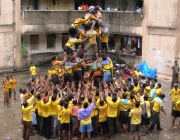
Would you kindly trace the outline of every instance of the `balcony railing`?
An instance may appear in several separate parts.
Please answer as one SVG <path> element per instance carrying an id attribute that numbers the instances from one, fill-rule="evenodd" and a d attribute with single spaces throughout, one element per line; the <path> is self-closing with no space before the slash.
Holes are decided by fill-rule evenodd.
<path id="1" fill-rule="evenodd" d="M 84 16 L 86 12 L 84 11 L 24 11 L 24 14 L 22 14 L 22 18 L 21 22 L 22 26 L 22 34 L 42 33 L 49 32 L 67 32 L 68 27 L 71 25 L 76 18 L 82 17 Z M 142 13 L 132 12 L 112 12 L 102 11 L 103 21 L 103 23 L 107 25 L 112 33 L 122 33 L 133 34 L 142 35 L 142 30 L 141 32 L 143 15 Z"/>

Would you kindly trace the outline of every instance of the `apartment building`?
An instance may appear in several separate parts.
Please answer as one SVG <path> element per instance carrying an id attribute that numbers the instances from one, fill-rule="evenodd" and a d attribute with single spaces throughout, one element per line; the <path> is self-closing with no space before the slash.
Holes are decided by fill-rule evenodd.
<path id="1" fill-rule="evenodd" d="M 179 32 L 180 28 L 180 20 L 179 16 L 180 8 L 180 0 L 136 0 L 93 0 L 89 1 L 85 0 L 23 0 L 19 1 L 11 0 L 0 0 L 0 30 L 1 58 L 4 60 L 0 62 L 0 69 L 18 69 L 29 66 L 32 61 L 37 65 L 50 62 L 51 56 L 55 54 L 62 58 L 63 51 L 62 47 L 66 42 L 68 37 L 67 30 L 69 26 L 76 18 L 81 17 L 87 12 L 77 10 L 79 5 L 83 3 L 90 5 L 98 5 L 103 9 L 101 12 L 103 16 L 103 21 L 109 28 L 111 33 L 116 39 L 114 40 L 115 44 L 122 44 L 121 39 L 127 37 L 124 44 L 129 44 L 133 38 L 140 39 L 141 43 L 140 47 L 141 49 L 139 55 L 135 56 L 123 54 L 120 56 L 126 61 L 135 61 L 138 63 L 145 60 L 151 68 L 157 68 L 158 74 L 167 77 L 171 75 L 171 67 L 173 64 L 174 60 L 179 60 L 180 55 L 179 50 L 180 41 L 179 40 L 180 36 Z M 106 11 L 106 9 L 110 4 L 114 9 L 115 5 L 120 11 Z M 21 48 L 24 44 L 27 48 L 27 53 L 21 52 Z M 144 12 L 136 12 L 137 5 L 142 8 Z M 130 11 L 126 11 L 128 5 L 130 7 Z M 21 6 L 23 3 L 23 9 Z"/>

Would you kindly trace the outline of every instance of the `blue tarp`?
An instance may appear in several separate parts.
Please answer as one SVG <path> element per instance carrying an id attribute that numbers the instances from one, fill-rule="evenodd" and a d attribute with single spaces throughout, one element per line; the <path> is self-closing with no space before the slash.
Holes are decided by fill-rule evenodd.
<path id="1" fill-rule="evenodd" d="M 136 67 L 141 69 L 139 70 L 142 72 L 143 76 L 147 76 L 145 77 L 150 76 L 151 78 L 155 78 L 155 77 L 157 74 L 157 69 L 153 69 L 149 68 L 149 67 L 145 61 L 141 63 Z"/>

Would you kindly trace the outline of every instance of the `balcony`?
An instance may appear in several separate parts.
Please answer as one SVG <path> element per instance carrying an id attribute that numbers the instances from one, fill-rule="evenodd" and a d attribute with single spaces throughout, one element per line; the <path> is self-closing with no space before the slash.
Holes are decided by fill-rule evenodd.
<path id="1" fill-rule="evenodd" d="M 21 29 L 21 33 L 25 35 L 30 34 L 55 33 L 60 33 L 67 32 L 67 30 L 70 25 L 76 18 L 84 16 L 86 12 L 84 11 L 25 11 L 21 19 L 21 25 L 22 25 Z M 112 12 L 102 11 L 103 18 L 103 22 L 108 26 L 111 32 L 112 33 L 116 33 L 131 34 L 141 36 L 142 34 L 142 25 L 143 15 L 142 13 L 132 12 Z"/>

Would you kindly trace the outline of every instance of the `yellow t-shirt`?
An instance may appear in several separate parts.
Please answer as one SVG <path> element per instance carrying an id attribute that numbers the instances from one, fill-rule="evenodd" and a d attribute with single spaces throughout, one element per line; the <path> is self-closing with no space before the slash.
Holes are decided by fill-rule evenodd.
<path id="1" fill-rule="evenodd" d="M 138 71 L 134 71 L 136 77 L 138 77 L 142 76 L 142 74 L 139 70 L 139 73 Z"/>
<path id="2" fill-rule="evenodd" d="M 52 63 L 53 73 L 53 74 L 57 74 L 58 76 L 59 70 L 59 65 L 62 65 L 63 63 L 63 61 L 54 60 Z"/>
<path id="3" fill-rule="evenodd" d="M 154 101 L 152 102 L 154 102 L 153 109 L 154 111 L 159 112 L 160 112 L 160 110 L 162 106 L 162 104 L 158 102 Z"/>
<path id="4" fill-rule="evenodd" d="M 82 65 L 80 64 L 76 64 L 74 67 L 74 71 L 80 70 L 81 72 L 82 68 Z"/>
<path id="5" fill-rule="evenodd" d="M 141 119 L 142 109 L 140 108 L 135 108 L 131 110 L 129 116 L 130 118 L 131 116 L 131 124 L 136 124 L 134 125 L 139 124 L 141 123 Z"/>
<path id="6" fill-rule="evenodd" d="M 144 94 L 148 94 L 146 95 L 150 96 L 150 92 L 151 90 L 150 86 L 146 86 L 148 87 L 145 87 Z"/>
<path id="7" fill-rule="evenodd" d="M 9 79 L 9 88 L 12 88 L 12 84 L 13 80 L 11 79 Z"/>
<path id="8" fill-rule="evenodd" d="M 2 85 L 3 87 L 4 92 L 8 92 L 9 90 L 8 84 L 6 83 Z"/>
<path id="9" fill-rule="evenodd" d="M 77 28 L 80 24 L 81 23 L 86 19 L 78 18 L 73 22 L 75 23 L 71 24 L 72 27 Z"/>
<path id="10" fill-rule="evenodd" d="M 11 88 L 14 89 L 16 88 L 16 80 L 14 79 L 12 79 Z"/>
<path id="11" fill-rule="evenodd" d="M 33 107 L 33 105 L 29 106 L 25 108 L 24 106 L 20 107 L 22 108 L 23 116 L 23 121 L 31 121 L 32 119 L 31 110 Z"/>
<path id="12" fill-rule="evenodd" d="M 51 77 L 52 73 L 53 75 L 53 70 L 48 70 L 48 77 Z"/>
<path id="13" fill-rule="evenodd" d="M 172 94 L 172 102 L 177 102 L 179 99 L 180 93 L 180 89 L 177 89 L 177 90 L 174 88 L 173 88 L 170 93 L 171 96 Z"/>
<path id="14" fill-rule="evenodd" d="M 64 107 L 59 105 L 57 106 L 58 114 L 58 120 L 61 121 L 61 112 L 63 108 Z"/>
<path id="15" fill-rule="evenodd" d="M 102 34 L 102 36 L 101 41 L 107 43 L 108 43 L 108 35 L 106 34 Z"/>
<path id="16" fill-rule="evenodd" d="M 91 116 L 89 116 L 89 117 L 80 121 L 80 124 L 87 125 L 85 124 L 90 124 L 91 122 Z"/>
<path id="17" fill-rule="evenodd" d="M 112 97 L 107 97 L 106 100 L 108 105 L 107 112 L 107 117 L 117 117 L 117 108 L 120 102 L 120 101 L 119 97 L 116 102 L 113 102 L 111 98 Z"/>
<path id="18" fill-rule="evenodd" d="M 82 24 L 86 24 L 85 25 L 89 23 L 91 19 L 95 19 L 96 17 L 93 15 L 89 13 L 88 12 L 85 16 L 85 18 L 83 22 L 82 23 Z"/>
<path id="19" fill-rule="evenodd" d="M 107 104 L 104 105 L 99 107 L 99 122 L 103 122 L 107 120 Z"/>
<path id="20" fill-rule="evenodd" d="M 51 100 L 49 99 L 50 100 L 46 103 L 45 104 L 42 100 L 41 102 L 42 108 L 42 117 L 49 117 L 51 114 L 50 110 L 51 104 Z"/>
<path id="21" fill-rule="evenodd" d="M 128 99 L 128 104 L 123 104 L 122 100 L 120 100 L 120 103 L 118 105 L 118 110 L 121 111 L 127 111 L 129 108 L 129 101 Z"/>
<path id="22" fill-rule="evenodd" d="M 151 116 L 150 109 L 150 102 L 149 101 L 145 101 L 140 104 L 141 106 L 141 108 L 145 108 L 145 104 L 146 102 L 146 107 L 147 115 L 149 115 L 145 118 L 149 118 Z"/>
<path id="23" fill-rule="evenodd" d="M 58 110 L 57 107 L 59 103 L 59 100 L 55 100 L 57 101 L 51 101 L 50 112 L 51 110 L 51 115 L 53 115 L 58 114 Z"/>
<path id="24" fill-rule="evenodd" d="M 97 35 L 95 34 L 93 34 L 93 35 L 89 37 L 89 42 L 95 42 L 96 40 Z"/>
<path id="25" fill-rule="evenodd" d="M 33 96 L 32 96 L 28 99 L 27 100 L 29 106 L 30 106 L 34 104 L 35 97 Z M 31 112 L 35 112 L 36 108 L 36 106 L 34 106 L 31 110 Z"/>
<path id="26" fill-rule="evenodd" d="M 70 123 L 70 116 L 71 112 L 69 108 L 67 109 L 63 108 L 63 109 L 60 114 L 61 120 L 61 124 L 66 123 Z"/>
<path id="27" fill-rule="evenodd" d="M 36 67 L 35 66 L 31 66 L 30 69 L 31 74 L 32 76 L 36 75 Z"/>
<path id="28" fill-rule="evenodd" d="M 156 96 L 159 96 L 162 92 L 161 88 L 156 88 Z"/>
<path id="29" fill-rule="evenodd" d="M 65 46 L 70 47 L 74 46 L 76 43 L 79 43 L 79 40 L 76 38 L 71 38 L 65 45 Z"/>
<path id="30" fill-rule="evenodd" d="M 38 115 L 41 116 L 42 116 L 42 109 L 41 100 L 36 100 L 36 107 L 38 111 Z"/>
<path id="31" fill-rule="evenodd" d="M 179 99 L 176 103 L 175 107 L 174 108 L 175 110 L 180 111 L 180 101 Z"/>
<path id="32" fill-rule="evenodd" d="M 84 34 L 85 36 L 86 32 L 84 29 L 79 35 L 79 41 L 81 41 L 85 39 Z"/>

